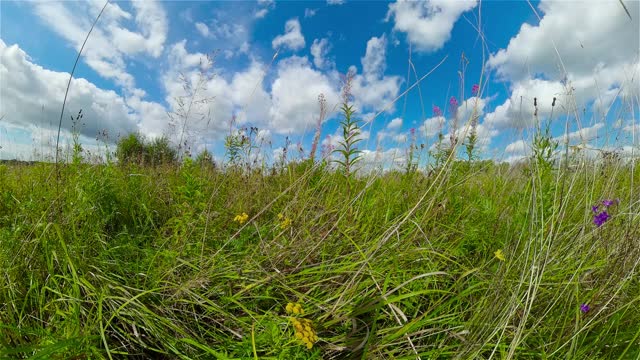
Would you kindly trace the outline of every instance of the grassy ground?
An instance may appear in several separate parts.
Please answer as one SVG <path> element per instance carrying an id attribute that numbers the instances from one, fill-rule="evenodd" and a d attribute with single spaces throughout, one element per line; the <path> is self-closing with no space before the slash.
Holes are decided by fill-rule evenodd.
<path id="1" fill-rule="evenodd" d="M 640 193 L 638 168 L 615 163 L 577 162 L 568 170 L 499 166 L 488 163 L 454 163 L 430 174 L 393 172 L 354 179 L 349 189 L 340 173 L 299 163 L 268 172 L 222 171 L 189 163 L 176 167 L 149 167 L 73 164 L 64 165 L 58 178 L 52 164 L 0 166 L 0 357 L 46 359 L 164 358 L 201 359 L 418 359 L 638 359 L 640 355 Z M 592 207 L 607 199 L 620 199 L 607 209 L 611 217 L 601 226 L 594 225 Z"/>

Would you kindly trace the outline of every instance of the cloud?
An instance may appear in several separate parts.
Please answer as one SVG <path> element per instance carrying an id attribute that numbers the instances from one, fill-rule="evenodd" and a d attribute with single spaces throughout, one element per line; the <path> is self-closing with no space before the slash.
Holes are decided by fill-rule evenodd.
<path id="1" fill-rule="evenodd" d="M 367 43 L 365 56 L 360 59 L 363 66 L 363 72 L 367 81 L 374 81 L 383 75 L 386 68 L 386 46 L 387 44 L 385 35 L 378 37 L 372 37 Z"/>
<path id="2" fill-rule="evenodd" d="M 215 5 L 212 17 L 206 19 L 195 23 L 196 28 L 202 36 L 208 39 L 206 43 L 207 49 L 214 50 L 219 50 L 227 59 L 235 57 L 241 54 L 248 54 L 243 48 L 247 46 L 251 40 L 251 34 L 253 25 L 257 19 L 253 16 L 245 16 L 249 13 L 256 14 L 255 4 L 241 1 L 234 7 L 227 7 Z"/>
<path id="3" fill-rule="evenodd" d="M 510 128 L 521 129 L 530 127 L 536 124 L 534 101 L 537 98 L 538 115 L 538 119 L 544 119 L 550 115 L 553 103 L 553 98 L 556 97 L 556 105 L 555 110 L 559 111 L 561 104 L 568 106 L 571 104 L 571 95 L 567 96 L 565 87 L 559 82 L 539 79 L 528 79 L 516 83 L 511 86 L 511 96 L 502 104 L 497 106 L 494 111 L 486 115 L 486 123 L 498 129 L 506 129 Z"/>
<path id="4" fill-rule="evenodd" d="M 420 134 L 426 138 L 430 138 L 434 136 L 444 129 L 444 126 L 446 121 L 444 117 L 438 116 L 439 117 L 434 117 L 426 119 L 420 126 L 418 129 Z"/>
<path id="5" fill-rule="evenodd" d="M 317 11 L 317 9 L 315 9 L 305 8 L 304 17 L 306 18 L 310 18 L 316 15 Z"/>
<path id="6" fill-rule="evenodd" d="M 186 41 L 182 40 L 171 47 L 169 59 L 170 68 L 163 77 L 163 84 L 167 95 L 166 99 L 172 112 L 180 112 L 180 102 L 176 99 L 185 98 L 189 100 L 190 93 L 184 89 L 184 80 L 188 83 L 190 89 L 196 89 L 199 81 L 203 80 L 195 97 L 196 102 L 193 106 L 185 127 L 188 131 L 184 136 L 180 129 L 180 137 L 186 136 L 189 140 L 195 143 L 209 139 L 218 139 L 229 132 L 231 118 L 235 116 L 235 125 L 240 126 L 248 123 L 263 128 L 269 125 L 269 111 L 271 107 L 270 95 L 262 87 L 265 73 L 265 67 L 262 63 L 254 61 L 244 70 L 234 72 L 225 79 L 226 72 L 222 69 L 216 69 L 216 75 L 212 76 L 211 69 L 205 69 L 204 78 L 201 74 L 202 68 L 200 64 L 205 55 L 200 53 L 189 53 L 185 48 Z M 177 123 L 183 124 L 184 116 Z M 183 74 L 182 81 L 179 74 Z M 197 100 L 207 100 L 201 102 Z"/>
<path id="7" fill-rule="evenodd" d="M 461 103 L 458 107 L 457 113 L 460 126 L 464 126 L 468 122 L 474 117 L 478 120 L 484 115 L 484 111 L 487 104 L 487 100 L 483 98 L 475 97 L 470 97 Z"/>
<path id="8" fill-rule="evenodd" d="M 339 90 L 328 76 L 312 68 L 306 57 L 293 57 L 283 60 L 278 64 L 277 77 L 271 86 L 272 104 L 270 111 L 272 129 L 278 134 L 297 133 L 314 128 L 319 110 L 318 96 L 323 93 L 331 109 L 331 104 L 337 104 L 339 100 Z"/>
<path id="9" fill-rule="evenodd" d="M 342 147 L 342 143 L 344 142 L 344 138 L 342 134 L 342 129 L 338 128 L 333 135 L 329 135 L 324 138 L 321 142 L 321 147 L 329 149 L 338 149 Z M 361 149 L 363 153 L 368 150 L 364 149 L 366 146 L 366 142 L 370 137 L 370 131 L 361 131 L 359 135 L 354 138 L 360 141 L 355 144 L 356 148 Z M 334 159 L 338 159 L 341 155 L 334 153 L 330 156 Z"/>
<path id="10" fill-rule="evenodd" d="M 133 90 L 135 83 L 133 76 L 126 71 L 125 59 L 132 58 L 140 54 L 144 54 L 157 58 L 162 54 L 168 31 L 168 24 L 165 11 L 157 1 L 134 1 L 131 6 L 135 11 L 135 28 L 127 28 L 124 24 L 131 24 L 132 15 L 122 9 L 116 4 L 111 3 L 106 8 L 102 18 L 94 29 L 83 51 L 83 59 L 91 68 L 104 78 L 115 80 L 117 84 L 124 87 L 128 90 Z M 79 50 L 91 25 L 91 19 L 95 18 L 101 9 L 97 2 L 84 3 L 80 2 L 31 2 L 35 13 L 43 23 L 65 39 L 77 50 Z"/>
<path id="11" fill-rule="evenodd" d="M 388 123 L 386 128 L 390 130 L 396 130 L 402 127 L 403 122 L 402 118 L 394 118 Z"/>
<path id="12" fill-rule="evenodd" d="M 384 35 L 380 37 L 372 37 L 367 43 L 365 56 L 360 59 L 363 66 L 363 73 L 355 76 L 353 80 L 352 90 L 355 100 L 356 107 L 361 111 L 371 110 L 376 112 L 381 110 L 393 100 L 397 96 L 401 82 L 401 77 L 397 76 L 385 76 L 384 74 L 386 67 L 386 38 Z"/>
<path id="13" fill-rule="evenodd" d="M 269 11 L 268 9 L 264 8 L 262 9 L 260 9 L 255 12 L 254 15 L 255 18 L 264 18 L 267 14 Z"/>
<path id="14" fill-rule="evenodd" d="M 277 36 L 272 42 L 273 49 L 277 49 L 283 47 L 296 51 L 305 47 L 305 40 L 301 32 L 301 26 L 299 20 L 296 18 L 287 21 L 285 25 L 285 34 Z"/>
<path id="15" fill-rule="evenodd" d="M 126 99 L 126 103 L 129 108 L 133 110 L 129 115 L 137 122 L 137 130 L 141 133 L 150 138 L 156 138 L 167 134 L 169 119 L 166 108 L 161 104 L 154 102 L 142 100 L 141 97 L 135 95 Z M 121 133 L 125 135 L 126 131 Z"/>
<path id="16" fill-rule="evenodd" d="M 623 126 L 623 130 L 628 133 L 633 134 L 635 133 L 636 137 L 640 138 L 640 124 L 630 124 L 624 127 Z"/>
<path id="17" fill-rule="evenodd" d="M 152 56 L 156 57 L 160 56 L 163 50 L 167 35 L 168 29 L 168 23 L 165 12 L 158 2 L 154 1 L 133 1 L 132 4 L 136 11 L 136 21 L 145 40 L 146 49 Z"/>
<path id="18" fill-rule="evenodd" d="M 270 85 L 271 93 L 266 91 L 264 83 L 266 65 L 254 60 L 247 69 L 228 74 L 222 69 L 215 69 L 218 74 L 204 83 L 205 90 L 201 91 L 201 97 L 213 99 L 208 103 L 197 105 L 193 112 L 207 116 L 194 116 L 189 121 L 190 132 L 194 137 L 207 137 L 218 138 L 228 132 L 230 117 L 235 114 L 237 125 L 250 124 L 269 130 L 275 134 L 285 134 L 300 133 L 315 127 L 319 110 L 318 96 L 323 93 L 330 108 L 339 101 L 339 88 L 336 81 L 332 77 L 313 68 L 307 57 L 292 56 L 278 62 L 275 78 Z M 175 99 L 187 95 L 178 74 L 184 74 L 184 78 L 194 87 L 198 83 L 200 59 L 205 55 L 200 53 L 188 53 L 185 40 L 172 45 L 169 54 L 170 70 L 162 77 L 171 111 L 176 111 L 178 104 Z"/>
<path id="19" fill-rule="evenodd" d="M 543 0 L 538 6 L 543 15 L 538 25 L 523 24 L 518 34 L 511 39 L 506 49 L 502 49 L 491 55 L 487 66 L 497 70 L 498 75 L 508 80 L 517 81 L 541 74 L 547 77 L 560 79 L 563 75 L 561 66 L 564 65 L 569 73 L 575 77 L 589 76 L 600 65 L 614 66 L 627 63 L 632 59 L 637 59 L 640 36 L 637 16 L 631 21 L 618 1 L 603 1 L 583 3 Z M 640 2 L 632 1 L 627 4 L 630 13 L 637 14 L 640 10 Z M 578 32 L 575 24 L 580 24 Z"/>
<path id="20" fill-rule="evenodd" d="M 406 150 L 394 147 L 386 150 L 363 150 L 361 154 L 362 155 L 362 159 L 357 165 L 360 171 L 364 172 L 380 170 L 387 170 L 400 168 L 404 168 L 406 163 Z"/>
<path id="21" fill-rule="evenodd" d="M 32 127 L 26 128 L 5 123 L 0 125 L 0 159 L 14 159 L 26 161 L 54 161 L 56 150 L 57 129 L 49 128 Z M 104 143 L 96 141 L 95 137 L 91 138 L 80 134 L 78 140 L 82 146 L 84 158 L 88 160 L 99 158 L 104 159 L 105 148 Z M 73 136 L 71 132 L 65 129 L 61 129 L 60 136 L 59 148 L 62 161 L 70 161 L 70 156 L 72 153 Z"/>
<path id="22" fill-rule="evenodd" d="M 51 129 L 57 128 L 60 110 L 69 77 L 68 73 L 51 71 L 33 63 L 27 54 L 16 45 L 8 46 L 0 39 L 0 75 L 3 89 L 0 93 L 0 101 L 2 108 L 3 121 L 30 131 L 38 127 Z M 88 138 L 93 138 L 105 128 L 113 140 L 119 134 L 125 134 L 137 130 L 137 121 L 141 118 L 141 114 L 135 114 L 133 109 L 128 106 L 126 100 L 111 90 L 105 90 L 82 78 L 74 78 L 71 84 L 62 125 L 63 129 L 71 130 L 70 116 L 75 116 L 81 109 L 84 115 L 78 130 Z"/>
<path id="23" fill-rule="evenodd" d="M 557 101 L 553 112 L 576 116 L 590 106 L 595 115 L 604 119 L 612 103 L 620 97 L 636 97 L 640 88 L 640 48 L 628 45 L 640 43 L 640 28 L 637 16 L 630 20 L 618 2 L 595 2 L 587 4 L 571 2 L 555 2 L 543 0 L 539 5 L 542 17 L 538 25 L 523 24 L 518 33 L 510 41 L 507 47 L 491 55 L 487 63 L 488 68 L 494 70 L 500 79 L 510 82 L 511 97 L 487 116 L 487 122 L 499 129 L 513 128 L 520 129 L 535 124 L 533 100 L 537 97 L 538 107 L 538 116 L 542 119 L 550 116 L 554 96 Z M 640 12 L 640 2 L 629 2 L 628 7 L 631 14 Z M 575 27 L 575 23 L 580 23 L 579 32 Z"/>
<path id="24" fill-rule="evenodd" d="M 254 12 L 254 16 L 256 19 L 260 19 L 265 17 L 268 13 L 270 10 L 275 8 L 275 1 L 271 0 L 259 0 L 258 3 L 259 6 L 262 7 Z"/>
<path id="25" fill-rule="evenodd" d="M 511 153 L 520 154 L 520 155 L 524 154 L 528 151 L 530 147 L 528 143 L 524 140 L 518 140 L 516 141 L 511 143 L 506 146 L 505 151 L 507 153 Z"/>
<path id="26" fill-rule="evenodd" d="M 178 76 L 180 71 L 186 70 L 198 66 L 206 58 L 206 54 L 200 53 L 189 53 L 186 48 L 186 40 L 181 40 L 171 46 L 168 53 L 168 57 L 171 68 L 170 71 L 172 76 Z"/>
<path id="27" fill-rule="evenodd" d="M 581 143 L 587 143 L 598 138 L 598 134 L 605 125 L 602 123 L 597 123 L 590 127 L 583 128 L 565 135 L 560 136 L 554 139 L 562 143 L 567 142 L 567 141 L 571 143 L 578 141 Z"/>
<path id="28" fill-rule="evenodd" d="M 455 134 L 460 142 L 465 142 L 471 131 L 472 120 L 475 118 L 476 122 L 476 145 L 480 151 L 484 152 L 489 150 L 492 139 L 500 133 L 491 125 L 485 122 L 482 117 L 488 100 L 483 98 L 471 97 L 461 103 L 458 108 L 457 117 L 457 128 Z M 442 132 L 443 136 L 442 142 L 443 146 L 449 146 L 452 128 L 451 127 L 452 118 L 448 120 L 442 116 L 437 116 L 426 119 L 419 127 L 419 135 L 427 139 L 431 138 Z"/>
<path id="29" fill-rule="evenodd" d="M 580 129 L 561 136 L 555 137 L 554 140 L 562 144 L 568 140 L 570 144 L 578 142 L 581 144 L 587 144 L 598 138 L 598 134 L 605 125 L 601 123 L 597 123 L 590 127 Z M 531 140 L 527 140 L 521 139 L 508 144 L 505 149 L 505 153 L 510 154 L 513 156 L 525 156 L 529 154 L 532 148 L 531 145 Z"/>
<path id="30" fill-rule="evenodd" d="M 345 0 L 327 0 L 327 5 L 331 6 L 332 5 L 343 5 L 345 2 Z"/>
<path id="31" fill-rule="evenodd" d="M 406 33 L 409 42 L 415 46 L 415 50 L 422 52 L 431 52 L 441 49 L 450 38 L 453 26 L 461 14 L 476 7 L 478 1 L 474 0 L 458 0 L 454 1 L 444 0 L 418 1 L 400 0 L 389 5 L 389 10 L 387 14 L 387 22 L 390 18 L 394 18 L 394 30 Z"/>
<path id="32" fill-rule="evenodd" d="M 209 26 L 210 32 L 210 37 L 217 40 L 226 42 L 229 41 L 234 44 L 245 42 L 248 37 L 247 27 L 244 24 L 235 22 L 229 23 L 219 19 L 212 19 L 211 22 L 211 26 Z"/>
<path id="33" fill-rule="evenodd" d="M 313 57 L 313 62 L 316 68 L 323 69 L 332 65 L 332 63 L 326 59 L 326 55 L 327 56 L 331 47 L 327 38 L 320 39 L 322 40 L 315 39 L 311 47 L 310 51 Z"/>
<path id="34" fill-rule="evenodd" d="M 196 28 L 201 35 L 205 37 L 209 37 L 210 36 L 210 32 L 209 27 L 205 24 L 201 22 L 196 22 L 195 25 Z"/>
<path id="35" fill-rule="evenodd" d="M 405 134 L 398 134 L 393 137 L 393 140 L 398 143 L 406 143 L 408 139 L 408 136 Z"/>

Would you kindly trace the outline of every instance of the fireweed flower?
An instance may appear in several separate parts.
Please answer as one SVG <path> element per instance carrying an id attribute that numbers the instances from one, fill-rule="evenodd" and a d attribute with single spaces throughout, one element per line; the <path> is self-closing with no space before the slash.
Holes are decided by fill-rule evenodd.
<path id="1" fill-rule="evenodd" d="M 440 108 L 438 106 L 434 105 L 432 110 L 435 117 L 438 117 L 442 116 L 442 112 Z"/>
<path id="2" fill-rule="evenodd" d="M 590 309 L 590 306 L 587 304 L 584 303 L 580 305 L 580 309 L 583 313 L 587 313 Z"/>
<path id="3" fill-rule="evenodd" d="M 458 108 L 458 104 L 459 105 L 457 100 L 455 97 L 451 97 L 449 101 L 450 109 L 450 111 L 454 117 L 456 116 Z"/>
<path id="4" fill-rule="evenodd" d="M 473 96 L 477 96 L 478 92 L 479 92 L 479 86 L 478 84 L 474 84 L 471 91 Z"/>

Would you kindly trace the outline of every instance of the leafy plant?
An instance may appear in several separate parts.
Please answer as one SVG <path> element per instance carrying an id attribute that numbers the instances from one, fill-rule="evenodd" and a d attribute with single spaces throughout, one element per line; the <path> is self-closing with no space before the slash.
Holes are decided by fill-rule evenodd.
<path id="1" fill-rule="evenodd" d="M 343 91 L 341 109 L 343 115 L 343 119 L 340 124 L 342 129 L 342 139 L 334 152 L 339 153 L 340 159 L 333 160 L 339 164 L 346 179 L 347 183 L 347 194 L 350 194 L 351 186 L 351 181 L 357 170 L 353 167 L 362 159 L 361 151 L 355 146 L 362 140 L 359 122 L 354 116 L 354 111 L 353 107 L 350 103 L 352 81 L 354 74 L 349 72 L 346 76 Z"/>

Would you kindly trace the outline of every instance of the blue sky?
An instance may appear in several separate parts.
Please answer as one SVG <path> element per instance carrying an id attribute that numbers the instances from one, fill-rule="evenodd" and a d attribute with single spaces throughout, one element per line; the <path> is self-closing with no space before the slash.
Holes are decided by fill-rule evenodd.
<path id="1" fill-rule="evenodd" d="M 92 34 L 76 70 L 63 123 L 63 139 L 68 142 L 72 116 L 82 109 L 85 114 L 80 129 L 85 148 L 97 153 L 101 151 L 95 135 L 105 129 L 112 144 L 122 135 L 135 130 L 149 137 L 166 135 L 175 142 L 184 137 L 195 154 L 206 147 L 219 157 L 224 157 L 223 137 L 238 128 L 256 125 L 265 144 L 262 154 L 267 160 L 276 158 L 287 137 L 309 153 L 318 115 L 318 94 L 325 95 L 330 112 L 322 127 L 322 141 L 325 146 L 340 142 L 337 107 L 341 91 L 341 75 L 351 70 L 355 73 L 352 90 L 359 117 L 364 120 L 362 148 L 366 159 L 401 164 L 411 141 L 410 130 L 416 128 L 416 143 L 432 148 L 440 131 L 446 140 L 453 133 L 463 140 L 477 114 L 480 157 L 514 161 L 526 155 L 534 121 L 533 97 L 538 99 L 538 120 L 551 120 L 553 133 L 560 141 L 567 133 L 571 144 L 594 154 L 603 149 L 616 149 L 627 154 L 638 137 L 639 55 L 639 1 L 625 1 L 631 20 L 618 1 L 583 1 L 428 1 L 424 2 L 342 1 L 268 1 L 206 2 L 170 1 L 114 2 L 108 5 Z M 104 3 L 97 1 L 0 2 L 0 85 L 0 157 L 30 159 L 53 153 L 52 144 L 68 74 L 89 27 Z M 172 123 L 166 113 L 178 113 L 177 99 L 186 95 L 180 76 L 195 87 L 202 69 L 199 61 L 215 51 L 214 61 L 197 96 L 210 100 L 193 105 L 184 133 L 180 121 Z M 460 104 L 455 120 L 447 103 L 454 96 Z M 428 72 L 432 72 L 403 97 L 405 90 Z M 478 96 L 470 94 L 473 84 L 481 84 Z M 434 115 L 433 106 L 441 107 L 443 116 Z"/>

